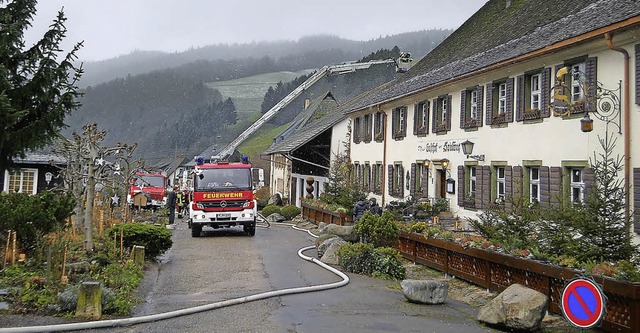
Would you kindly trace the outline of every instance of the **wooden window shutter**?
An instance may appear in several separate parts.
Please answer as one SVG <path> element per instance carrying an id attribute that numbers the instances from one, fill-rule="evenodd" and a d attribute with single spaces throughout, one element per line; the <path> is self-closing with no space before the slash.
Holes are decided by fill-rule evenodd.
<path id="1" fill-rule="evenodd" d="M 506 106 L 505 110 L 506 114 L 505 119 L 506 122 L 513 122 L 514 118 L 514 114 L 513 110 L 514 106 L 514 78 L 508 78 L 506 81 Z"/>
<path id="2" fill-rule="evenodd" d="M 460 128 L 464 129 L 465 128 L 467 108 L 466 102 L 467 96 L 467 90 L 462 90 L 460 96 L 461 94 L 461 101 L 460 106 L 461 104 L 460 111 Z"/>
<path id="3" fill-rule="evenodd" d="M 361 187 L 364 187 L 364 164 L 361 164 L 359 165 L 360 171 L 358 174 L 359 174 L 360 178 L 358 181 Z"/>
<path id="4" fill-rule="evenodd" d="M 549 207 L 550 199 L 550 187 L 549 170 L 549 166 L 539 166 L 540 189 L 540 207 Z"/>
<path id="5" fill-rule="evenodd" d="M 592 191 L 596 190 L 595 187 L 595 174 L 593 169 L 588 167 L 583 169 L 583 179 L 585 186 L 585 196 L 589 195 Z"/>
<path id="6" fill-rule="evenodd" d="M 516 121 L 523 121 L 523 115 L 525 107 L 524 105 L 526 93 L 524 90 L 525 88 L 524 79 L 524 75 L 521 75 L 517 77 L 517 81 L 516 108 Z"/>
<path id="7" fill-rule="evenodd" d="M 640 44 L 636 44 L 635 47 L 635 100 L 635 104 L 640 105 Z M 635 230 L 639 233 L 640 233 L 640 229 L 639 231 L 636 227 Z"/>
<path id="8" fill-rule="evenodd" d="M 597 106 L 596 104 L 597 88 L 597 57 L 586 58 L 585 65 L 586 87 L 588 97 L 589 109 L 595 111 Z"/>
<path id="9" fill-rule="evenodd" d="M 478 106 L 477 104 L 478 112 L 476 123 L 477 127 L 482 127 L 483 123 L 483 93 L 484 87 L 480 85 L 476 88 L 477 94 L 477 98 Z"/>
<path id="10" fill-rule="evenodd" d="M 458 175 L 457 179 L 458 185 L 458 195 L 457 193 L 458 206 L 461 206 L 464 200 L 466 194 L 465 189 L 466 182 L 465 181 L 465 167 L 459 164 L 458 169 Z"/>
<path id="11" fill-rule="evenodd" d="M 541 82 L 541 107 L 540 114 L 541 118 L 550 117 L 551 115 L 550 109 L 551 89 L 551 68 L 550 67 L 542 69 Z"/>
<path id="12" fill-rule="evenodd" d="M 437 99 L 434 99 L 432 102 L 432 132 L 435 133 L 436 133 L 436 129 L 438 121 L 437 122 L 438 106 Z"/>
<path id="13" fill-rule="evenodd" d="M 523 176 L 523 170 L 522 166 L 514 166 L 513 169 L 513 175 L 512 173 L 513 180 L 512 184 L 513 190 L 513 197 L 515 198 L 519 198 L 523 196 L 523 185 L 524 181 Z"/>
<path id="14" fill-rule="evenodd" d="M 491 125 L 492 124 L 493 112 L 493 83 L 490 83 L 486 85 L 486 114 L 485 121 L 487 125 Z"/>
<path id="15" fill-rule="evenodd" d="M 381 127 L 382 113 L 377 112 L 375 113 L 374 114 L 373 122 L 374 124 L 373 129 L 374 139 L 376 134 L 377 133 L 379 132 Z"/>
<path id="16" fill-rule="evenodd" d="M 449 131 L 451 130 L 452 118 L 453 113 L 452 102 L 452 95 L 447 95 L 447 107 L 448 109 L 446 123 L 446 130 Z"/>
<path id="17" fill-rule="evenodd" d="M 482 196 L 482 207 L 488 207 L 492 204 L 491 191 L 491 166 L 482 166 L 481 169 L 482 180 L 481 181 L 482 186 L 481 190 Z M 478 191 L 476 189 L 476 194 Z M 475 207 L 478 208 L 478 206 Z"/>
<path id="18" fill-rule="evenodd" d="M 403 166 L 401 164 L 396 167 L 399 169 L 398 172 L 401 176 L 399 180 L 398 193 L 399 191 L 398 196 L 400 197 L 404 197 L 404 189 L 405 185 L 404 183 L 405 179 L 404 175 L 405 175 Z"/>
<path id="19" fill-rule="evenodd" d="M 396 196 L 395 190 L 397 190 L 393 187 L 394 171 L 394 165 L 389 163 L 387 172 L 388 176 L 388 194 L 389 192 L 391 196 Z"/>
<path id="20" fill-rule="evenodd" d="M 505 197 L 506 199 L 504 204 L 507 211 L 512 211 L 513 207 L 514 198 L 513 197 L 513 171 L 511 166 L 506 166 L 504 167 L 505 171 Z"/>
<path id="21" fill-rule="evenodd" d="M 407 129 L 408 119 L 407 121 L 408 115 L 408 109 L 407 107 L 403 107 L 402 110 L 404 110 L 404 117 L 401 119 L 403 127 L 402 136 L 403 138 L 406 137 L 407 133 Z"/>
<path id="22" fill-rule="evenodd" d="M 425 134 L 428 134 L 429 132 L 428 128 L 429 130 L 430 112 L 430 101 L 426 100 L 428 101 L 425 101 L 425 108 L 424 112 L 426 113 L 425 116 Z"/>
<path id="23" fill-rule="evenodd" d="M 413 134 L 416 135 L 417 135 L 418 131 L 418 103 L 414 103 L 413 122 Z"/>
<path id="24" fill-rule="evenodd" d="M 640 234 L 640 168 L 633 168 L 633 220 L 634 230 L 636 234 Z"/>
<path id="25" fill-rule="evenodd" d="M 550 194 L 549 201 L 551 205 L 559 205 L 560 203 L 562 192 L 562 167 L 549 167 L 549 188 Z"/>
<path id="26" fill-rule="evenodd" d="M 429 172 L 427 167 L 424 167 L 423 170 L 421 177 L 422 177 L 422 196 L 424 197 L 428 197 L 428 186 L 429 176 L 428 178 Z"/>
<path id="27" fill-rule="evenodd" d="M 416 191 L 416 163 L 411 163 L 410 176 L 411 181 L 410 182 L 410 193 L 413 197 L 414 196 L 417 194 Z"/>

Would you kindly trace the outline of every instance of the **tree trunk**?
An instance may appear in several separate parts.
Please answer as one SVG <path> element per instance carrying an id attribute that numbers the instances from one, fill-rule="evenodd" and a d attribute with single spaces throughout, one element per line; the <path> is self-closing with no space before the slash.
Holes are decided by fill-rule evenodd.
<path id="1" fill-rule="evenodd" d="M 86 198 L 84 216 L 84 249 L 88 251 L 93 250 L 92 228 L 93 206 L 95 195 L 95 172 L 94 159 L 91 159 L 89 163 L 88 170 L 88 174 L 86 188 Z"/>

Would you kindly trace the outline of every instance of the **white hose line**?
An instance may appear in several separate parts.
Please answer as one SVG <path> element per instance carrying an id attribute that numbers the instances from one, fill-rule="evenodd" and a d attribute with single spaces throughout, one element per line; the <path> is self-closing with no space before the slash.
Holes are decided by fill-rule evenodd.
<path id="1" fill-rule="evenodd" d="M 220 308 L 273 297 L 294 294 L 311 292 L 332 289 L 344 286 L 349 283 L 349 277 L 342 272 L 324 263 L 317 259 L 304 255 L 303 252 L 316 247 L 314 246 L 308 246 L 298 250 L 298 256 L 303 259 L 314 263 L 328 270 L 342 278 L 342 281 L 327 284 L 312 286 L 291 288 L 272 291 L 208 304 L 200 306 L 151 315 L 129 318 L 76 323 L 53 325 L 35 326 L 4 328 L 0 328 L 0 333 L 45 332 L 67 331 L 76 330 L 102 328 L 127 326 L 136 324 L 153 322 Z M 283 225 L 290 225 L 297 230 L 306 231 L 291 224 L 280 224 Z M 305 230 L 312 236 L 317 237 L 307 230 Z"/>

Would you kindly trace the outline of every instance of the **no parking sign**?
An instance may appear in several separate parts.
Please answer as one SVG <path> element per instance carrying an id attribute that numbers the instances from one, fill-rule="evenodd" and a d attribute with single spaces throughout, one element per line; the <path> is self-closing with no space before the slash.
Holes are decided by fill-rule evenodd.
<path id="1" fill-rule="evenodd" d="M 590 279 L 582 278 L 578 278 L 569 282 L 565 287 L 562 293 L 561 302 L 561 308 L 566 319 L 572 324 L 581 328 L 589 328 L 593 327 L 599 323 L 605 314 L 605 304 L 606 300 L 599 285 Z"/>

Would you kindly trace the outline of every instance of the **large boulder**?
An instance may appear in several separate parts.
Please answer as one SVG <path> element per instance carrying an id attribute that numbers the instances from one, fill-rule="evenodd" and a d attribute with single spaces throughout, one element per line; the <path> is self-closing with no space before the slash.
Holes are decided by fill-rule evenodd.
<path id="1" fill-rule="evenodd" d="M 266 220 L 270 223 L 284 222 L 286 219 L 285 217 L 278 213 L 273 213 L 266 217 Z"/>
<path id="2" fill-rule="evenodd" d="M 541 322 L 545 315 L 548 297 L 538 291 L 531 289 L 519 284 L 513 284 L 506 289 L 492 300 L 480 308 L 477 320 L 494 325 L 503 326 L 510 329 L 525 331 L 534 331 L 539 329 Z"/>
<path id="3" fill-rule="evenodd" d="M 280 194 L 276 193 L 270 197 L 268 201 L 268 205 L 273 205 L 282 206 L 283 202 L 281 197 Z"/>
<path id="4" fill-rule="evenodd" d="M 448 282 L 444 281 L 428 280 L 403 280 L 401 283 L 404 295 L 410 302 L 426 304 L 442 304 L 446 299 L 448 291 Z"/>
<path id="5" fill-rule="evenodd" d="M 338 236 L 330 234 L 320 234 L 315 240 L 314 242 L 317 249 L 324 241 L 325 241 L 331 238 L 338 237 Z"/>
<path id="6" fill-rule="evenodd" d="M 332 234 L 340 237 L 346 241 L 353 242 L 358 241 L 358 236 L 353 230 L 353 226 L 342 226 L 334 224 L 329 224 L 324 228 L 320 232 L 324 234 Z"/>
<path id="7" fill-rule="evenodd" d="M 332 237 L 325 240 L 317 246 L 318 257 L 322 257 L 327 249 L 333 244 L 338 244 L 338 247 L 339 246 L 346 243 L 343 239 L 337 236 L 332 236 Z"/>
<path id="8" fill-rule="evenodd" d="M 324 252 L 320 260 L 324 263 L 332 265 L 339 265 L 339 261 L 338 250 L 341 244 L 340 242 L 332 242 Z"/>

